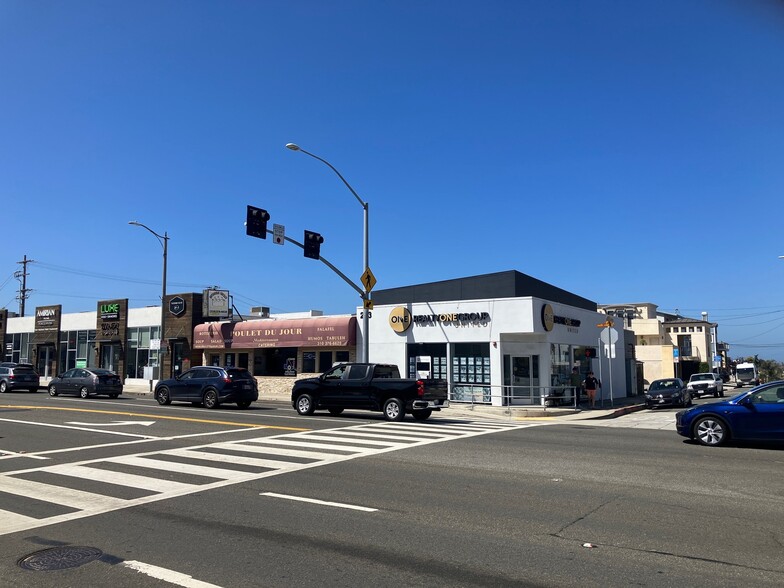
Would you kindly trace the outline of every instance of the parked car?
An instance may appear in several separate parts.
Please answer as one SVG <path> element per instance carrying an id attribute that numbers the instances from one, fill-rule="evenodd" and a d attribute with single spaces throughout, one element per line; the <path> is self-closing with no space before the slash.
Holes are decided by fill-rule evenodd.
<path id="1" fill-rule="evenodd" d="M 645 395 L 645 404 L 646 408 L 653 408 L 659 406 L 679 406 L 686 407 L 692 405 L 692 397 L 683 382 L 680 378 L 668 378 L 653 381 L 650 385 Z"/>
<path id="2" fill-rule="evenodd" d="M 371 410 L 383 412 L 385 418 L 390 421 L 401 421 L 408 412 L 417 420 L 426 420 L 433 413 L 449 406 L 447 381 L 438 379 L 401 379 L 398 366 L 390 364 L 353 363 L 340 363 L 318 377 L 298 380 L 293 385 L 291 399 L 292 405 L 300 415 L 311 415 L 315 410 L 326 409 L 334 416 L 340 415 L 345 409 Z"/>
<path id="3" fill-rule="evenodd" d="M 74 394 L 86 399 L 90 394 L 98 395 L 107 395 L 115 399 L 122 393 L 123 385 L 119 376 L 111 370 L 99 368 L 73 368 L 53 378 L 48 385 L 49 395 L 54 397 L 60 394 Z"/>
<path id="4" fill-rule="evenodd" d="M 692 397 L 698 397 L 702 394 L 713 394 L 714 397 L 724 397 L 724 385 L 720 376 L 714 373 L 699 373 L 692 374 L 687 385 Z"/>
<path id="5" fill-rule="evenodd" d="M 159 404 L 167 405 L 174 401 L 188 401 L 195 405 L 203 404 L 207 408 L 215 408 L 223 403 L 234 403 L 240 408 L 244 409 L 249 407 L 253 401 L 258 400 L 258 384 L 255 378 L 247 369 L 241 368 L 209 366 L 199 366 L 191 369 L 171 379 L 159 381 L 154 390 L 154 395 Z"/>
<path id="6" fill-rule="evenodd" d="M 8 362 L 3 362 L 0 366 L 0 393 L 21 389 L 37 392 L 40 384 L 40 380 L 39 375 L 31 364 Z"/>
<path id="7" fill-rule="evenodd" d="M 676 414 L 676 429 L 678 434 L 696 440 L 702 445 L 711 446 L 721 445 L 732 439 L 740 441 L 752 440 L 761 441 L 784 441 L 784 381 L 776 381 L 758 386 L 724 401 L 715 402 L 704 404 Z"/>

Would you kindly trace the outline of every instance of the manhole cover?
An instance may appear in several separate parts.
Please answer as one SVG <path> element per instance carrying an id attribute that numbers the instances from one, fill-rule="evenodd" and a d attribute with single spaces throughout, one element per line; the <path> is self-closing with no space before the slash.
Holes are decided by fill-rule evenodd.
<path id="1" fill-rule="evenodd" d="M 43 571 L 60 570 L 78 567 L 84 564 L 92 561 L 102 556 L 102 551 L 94 547 L 74 546 L 58 547 L 35 552 L 19 560 L 18 565 L 24 569 L 36 571 Z"/>

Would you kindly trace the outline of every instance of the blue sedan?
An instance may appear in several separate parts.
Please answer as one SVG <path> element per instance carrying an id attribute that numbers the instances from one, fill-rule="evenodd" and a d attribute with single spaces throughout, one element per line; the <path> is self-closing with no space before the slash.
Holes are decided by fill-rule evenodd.
<path id="1" fill-rule="evenodd" d="M 784 381 L 775 381 L 758 386 L 724 401 L 705 404 L 676 413 L 676 427 L 678 434 L 693 439 L 706 446 L 719 446 L 731 439 L 742 441 L 748 440 L 759 441 L 784 441 Z"/>

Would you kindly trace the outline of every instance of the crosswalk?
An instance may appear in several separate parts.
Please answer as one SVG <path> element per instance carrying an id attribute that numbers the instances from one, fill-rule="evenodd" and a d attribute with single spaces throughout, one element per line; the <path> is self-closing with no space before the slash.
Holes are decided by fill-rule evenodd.
<path id="1" fill-rule="evenodd" d="M 377 454 L 441 442 L 534 426 L 534 423 L 468 422 L 432 422 L 427 423 L 383 422 L 335 429 L 307 431 L 120 456 L 6 472 L 0 476 L 0 535 L 46 526 L 206 490 Z"/>

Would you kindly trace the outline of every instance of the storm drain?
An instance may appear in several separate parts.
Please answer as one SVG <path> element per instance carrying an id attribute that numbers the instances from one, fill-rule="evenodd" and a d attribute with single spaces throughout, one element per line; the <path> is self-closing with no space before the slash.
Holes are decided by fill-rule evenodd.
<path id="1" fill-rule="evenodd" d="M 49 571 L 75 568 L 95 560 L 102 556 L 102 551 L 94 547 L 78 546 L 63 546 L 35 552 L 19 560 L 18 564 L 22 569 L 37 571 Z"/>

